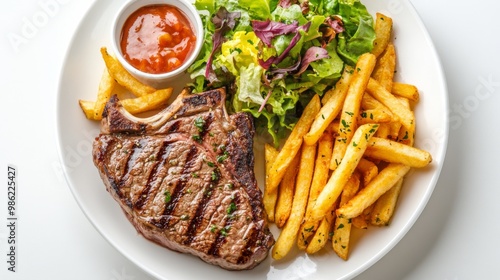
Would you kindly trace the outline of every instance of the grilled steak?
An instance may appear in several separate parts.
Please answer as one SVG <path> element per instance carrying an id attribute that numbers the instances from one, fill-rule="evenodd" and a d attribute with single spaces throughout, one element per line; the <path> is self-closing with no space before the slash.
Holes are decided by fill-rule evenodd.
<path id="1" fill-rule="evenodd" d="M 96 138 L 93 148 L 93 159 L 107 190 L 120 205 L 127 217 L 139 232 L 147 238 L 175 251 L 193 254 L 208 262 L 230 270 L 250 269 L 265 259 L 274 241 L 265 219 L 260 190 L 257 185 L 254 173 L 253 141 L 254 129 L 252 119 L 245 113 L 228 115 L 225 110 L 225 90 L 219 89 L 197 94 L 183 93 L 166 109 L 154 116 L 140 119 L 132 116 L 121 107 L 116 96 L 112 97 L 106 106 L 101 127 L 101 134 Z"/>

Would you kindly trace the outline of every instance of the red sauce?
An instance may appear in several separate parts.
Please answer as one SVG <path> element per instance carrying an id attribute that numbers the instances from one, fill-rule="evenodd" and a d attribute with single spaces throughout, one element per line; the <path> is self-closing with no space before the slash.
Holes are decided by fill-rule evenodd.
<path id="1" fill-rule="evenodd" d="M 180 67 L 187 58 L 195 44 L 196 38 L 191 28 L 191 24 L 183 13 L 175 7 L 168 5 L 151 5 L 139 9 L 128 18 L 123 26 L 120 46 L 126 60 L 136 68 L 144 72 L 155 74 L 170 72 Z"/>

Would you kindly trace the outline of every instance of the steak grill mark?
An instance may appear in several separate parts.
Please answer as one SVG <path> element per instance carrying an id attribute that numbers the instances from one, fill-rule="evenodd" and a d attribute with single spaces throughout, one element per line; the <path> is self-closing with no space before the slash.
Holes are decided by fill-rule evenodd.
<path id="1" fill-rule="evenodd" d="M 258 188 L 253 171 L 253 155 L 252 151 L 254 128 L 249 116 L 242 113 L 228 116 L 224 109 L 225 95 L 224 90 L 214 90 L 194 95 L 183 93 L 165 110 L 147 119 L 138 119 L 124 112 L 116 97 L 112 97 L 106 106 L 100 135 L 94 143 L 93 158 L 107 189 L 122 208 L 137 230 L 149 239 L 173 250 L 192 253 L 206 261 L 231 270 L 250 269 L 265 259 L 274 241 L 266 223 L 262 203 L 262 194 Z"/>

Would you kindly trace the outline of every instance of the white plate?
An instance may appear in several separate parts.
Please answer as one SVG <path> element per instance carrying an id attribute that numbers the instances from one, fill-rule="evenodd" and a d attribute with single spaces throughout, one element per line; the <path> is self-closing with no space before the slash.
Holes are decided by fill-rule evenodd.
<path id="1" fill-rule="evenodd" d="M 213 279 L 267 279 L 341 279 L 354 277 L 372 265 L 393 248 L 412 226 L 425 206 L 436 184 L 444 160 L 448 134 L 448 100 L 445 80 L 437 54 L 425 28 L 411 4 L 406 0 L 364 0 L 371 13 L 382 12 L 394 18 L 395 45 L 397 49 L 398 61 L 397 80 L 417 85 L 420 90 L 421 99 L 416 108 L 417 124 L 416 146 L 428 150 L 433 156 L 433 162 L 428 168 L 413 171 L 407 176 L 394 219 L 388 228 L 370 228 L 365 232 L 356 231 L 351 246 L 351 253 L 348 261 L 341 260 L 329 248 L 318 255 L 307 256 L 299 252 L 292 252 L 285 260 L 275 261 L 269 257 L 260 265 L 251 271 L 230 272 L 204 262 L 190 255 L 175 253 L 148 241 L 139 235 L 123 214 L 118 205 L 106 191 L 92 162 L 91 147 L 93 139 L 99 132 L 99 124 L 86 120 L 78 105 L 78 99 L 95 100 L 98 83 L 104 67 L 99 50 L 101 46 L 110 46 L 111 20 L 124 0 L 110 1 L 96 1 L 80 24 L 67 53 L 60 78 L 57 118 L 59 149 L 67 181 L 78 204 L 97 230 L 126 257 L 156 278 L 167 279 L 199 279 L 208 275 Z M 261 150 L 256 149 L 256 172 L 262 187 L 263 162 Z"/>

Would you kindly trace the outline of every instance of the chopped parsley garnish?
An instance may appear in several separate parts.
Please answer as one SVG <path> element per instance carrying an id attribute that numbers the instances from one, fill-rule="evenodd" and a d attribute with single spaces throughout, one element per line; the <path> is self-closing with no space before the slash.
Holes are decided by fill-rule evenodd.
<path id="1" fill-rule="evenodd" d="M 210 228 L 210 230 L 213 234 L 216 230 L 217 228 L 217 226 L 212 224 Z"/>
<path id="2" fill-rule="evenodd" d="M 217 162 L 220 163 L 221 163 L 229 157 L 229 155 L 227 151 L 225 151 L 224 154 L 217 156 Z"/>
<path id="3" fill-rule="evenodd" d="M 225 227 L 220 230 L 220 234 L 225 237 L 227 236 L 229 231 L 231 228 L 230 226 L 227 226 Z"/>
<path id="4" fill-rule="evenodd" d="M 200 115 L 199 117 L 194 120 L 194 124 L 197 128 L 200 133 L 204 131 L 205 121 Z"/>
<path id="5" fill-rule="evenodd" d="M 164 203 L 169 203 L 171 200 L 171 195 L 170 190 L 169 192 L 168 190 L 164 192 L 165 197 L 164 201 L 166 202 Z"/>
<path id="6" fill-rule="evenodd" d="M 217 170 L 213 170 L 215 171 L 212 171 L 211 176 L 211 180 L 213 181 L 217 181 L 219 179 L 219 175 Z"/>
<path id="7" fill-rule="evenodd" d="M 232 201 L 227 209 L 227 214 L 231 215 L 233 212 L 237 210 L 237 207 L 235 203 L 233 202 Z"/>
<path id="8" fill-rule="evenodd" d="M 202 140 L 201 136 L 199 135 L 194 135 L 193 134 L 192 139 L 198 142 L 201 142 Z"/>

